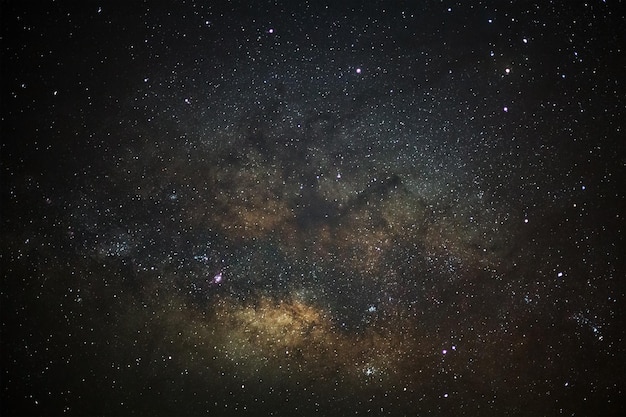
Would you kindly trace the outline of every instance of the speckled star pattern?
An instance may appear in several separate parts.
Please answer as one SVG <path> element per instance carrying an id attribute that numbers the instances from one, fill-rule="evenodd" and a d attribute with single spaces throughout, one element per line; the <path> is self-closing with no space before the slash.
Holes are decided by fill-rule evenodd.
<path id="1" fill-rule="evenodd" d="M 622 1 L 396 1 L 197 1 L 173 2 L 1 2 L 1 194 L 1 415 L 326 416 L 624 416 L 625 191 L 625 24 Z"/>

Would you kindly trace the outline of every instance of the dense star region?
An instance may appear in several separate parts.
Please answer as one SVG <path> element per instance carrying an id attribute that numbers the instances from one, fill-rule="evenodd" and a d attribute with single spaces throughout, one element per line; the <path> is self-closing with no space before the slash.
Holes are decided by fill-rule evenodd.
<path id="1" fill-rule="evenodd" d="M 624 346 L 625 260 L 624 37 L 626 26 L 620 1 L 472 2 L 277 2 L 184 2 L 165 5 L 148 2 L 2 3 L 1 292 L 2 415 L 227 415 L 302 416 L 313 415 L 464 416 L 622 415 L 626 366 Z"/>

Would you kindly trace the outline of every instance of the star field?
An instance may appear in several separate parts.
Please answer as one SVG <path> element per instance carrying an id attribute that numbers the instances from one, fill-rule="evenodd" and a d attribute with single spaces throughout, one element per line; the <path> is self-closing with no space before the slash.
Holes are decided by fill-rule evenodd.
<path id="1" fill-rule="evenodd" d="M 622 415 L 624 386 L 624 174 L 624 20 L 619 1 L 563 2 L 349 2 L 259 2 L 110 3 L 2 4 L 2 94 L 1 201 L 2 415 L 346 415 L 431 416 Z"/>

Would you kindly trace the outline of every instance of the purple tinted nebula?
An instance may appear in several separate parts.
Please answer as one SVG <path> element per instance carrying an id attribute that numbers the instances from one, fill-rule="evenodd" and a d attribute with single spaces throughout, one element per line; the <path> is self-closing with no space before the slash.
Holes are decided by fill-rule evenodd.
<path id="1" fill-rule="evenodd" d="M 223 278 L 222 272 L 221 271 L 215 275 L 211 281 L 212 284 L 217 284 L 221 283 L 221 282 Z"/>

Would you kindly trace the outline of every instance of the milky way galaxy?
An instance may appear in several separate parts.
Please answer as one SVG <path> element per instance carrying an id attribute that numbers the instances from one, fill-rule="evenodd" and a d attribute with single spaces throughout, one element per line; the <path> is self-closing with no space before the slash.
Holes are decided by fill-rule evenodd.
<path id="1" fill-rule="evenodd" d="M 326 415 L 453 416 L 623 415 L 624 382 L 624 160 L 624 18 L 616 1 L 580 3 L 424 2 L 415 5 L 401 2 L 189 2 L 181 4 L 20 4 L 6 1 L 2 6 L 2 415 Z"/>

